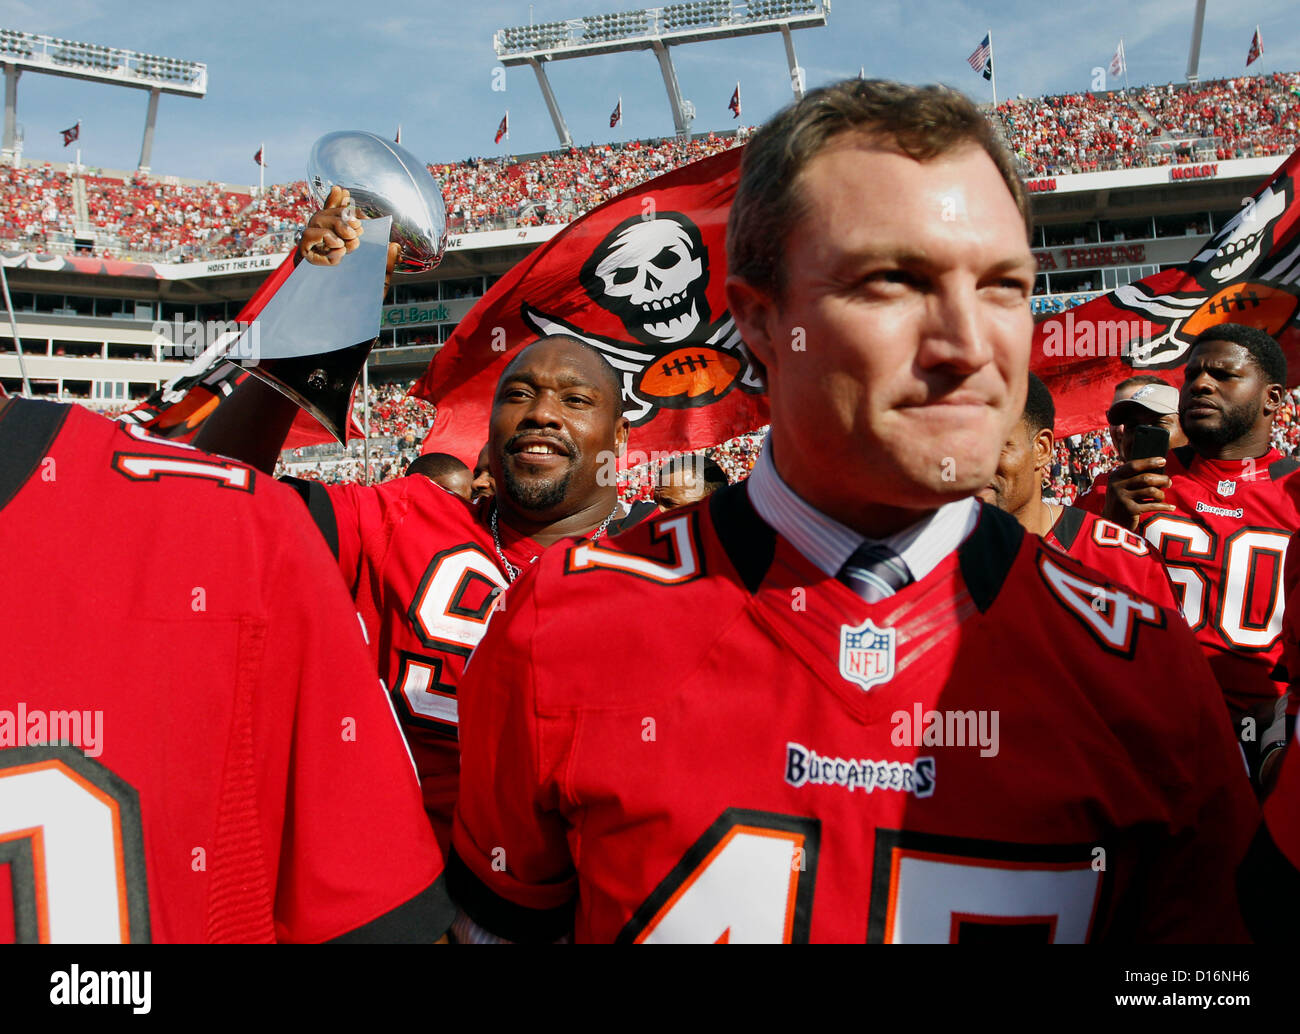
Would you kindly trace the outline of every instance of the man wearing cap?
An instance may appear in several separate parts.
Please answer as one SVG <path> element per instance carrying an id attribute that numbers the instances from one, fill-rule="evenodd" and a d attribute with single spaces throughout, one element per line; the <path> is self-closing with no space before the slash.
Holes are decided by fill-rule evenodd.
<path id="1" fill-rule="evenodd" d="M 1121 465 L 1128 462 L 1137 427 L 1143 425 L 1162 427 L 1170 432 L 1170 449 L 1186 446 L 1187 442 L 1178 419 L 1179 390 L 1155 375 L 1143 374 L 1126 379 L 1117 385 L 1112 403 L 1107 412 L 1110 435 Z M 1079 508 L 1099 516 L 1103 513 L 1108 482 L 1113 470 L 1099 474 L 1088 489 L 1073 504 Z"/>

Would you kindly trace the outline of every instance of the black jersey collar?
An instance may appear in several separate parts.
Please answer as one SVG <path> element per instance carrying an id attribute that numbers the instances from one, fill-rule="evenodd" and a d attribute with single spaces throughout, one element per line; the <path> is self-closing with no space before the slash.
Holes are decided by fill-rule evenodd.
<path id="1" fill-rule="evenodd" d="M 15 496 L 36 470 L 41 461 L 47 454 L 70 412 L 70 406 L 47 401 L 12 398 L 0 413 L 0 509 L 4 508 Z"/>

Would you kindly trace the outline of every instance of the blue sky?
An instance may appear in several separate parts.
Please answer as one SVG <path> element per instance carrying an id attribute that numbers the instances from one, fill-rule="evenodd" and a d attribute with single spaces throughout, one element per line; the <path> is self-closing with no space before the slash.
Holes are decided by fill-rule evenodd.
<path id="1" fill-rule="evenodd" d="M 360 128 L 391 135 L 401 122 L 405 146 L 430 162 L 554 148 L 557 140 L 533 75 L 526 67 L 507 70 L 504 92 L 493 91 L 492 32 L 500 27 L 529 23 L 529 4 L 508 0 L 428 0 L 422 3 L 295 2 L 235 0 L 198 4 L 183 0 L 0 0 L 0 26 L 206 62 L 210 88 L 204 100 L 162 96 L 152 164 L 155 172 L 241 183 L 258 181 L 252 154 L 266 141 L 268 183 L 301 179 L 310 143 L 329 130 Z M 856 74 L 954 85 L 978 100 L 989 100 L 989 87 L 964 61 L 989 28 L 993 29 L 999 97 L 1087 90 L 1094 67 L 1107 65 L 1119 38 L 1125 38 L 1131 84 L 1183 79 L 1195 0 L 1081 0 L 1065 5 L 1033 0 L 981 4 L 949 0 L 834 0 L 828 27 L 793 34 L 809 86 Z M 18 83 L 18 110 L 27 161 L 72 159 L 56 132 L 81 119 L 83 163 L 126 170 L 137 163 L 147 94 L 28 73 Z M 554 63 L 549 74 L 577 143 L 668 135 L 673 127 L 662 79 L 650 51 Z M 696 130 L 723 129 L 734 124 L 726 105 L 739 78 L 746 124 L 761 122 L 791 99 L 781 37 L 774 34 L 677 48 L 674 59 L 684 95 L 696 104 Z M 1200 67 L 1202 79 L 1242 74 L 1251 34 L 1259 23 L 1266 53 L 1249 71 L 1300 70 L 1300 38 L 1295 31 L 1295 0 L 1244 0 L 1208 4 Z M 535 0 L 532 16 L 539 21 L 638 8 L 646 4 L 581 0 Z M 497 147 L 491 138 L 505 109 L 510 108 L 511 139 Z M 621 94 L 625 122 L 611 131 L 607 117 Z"/>

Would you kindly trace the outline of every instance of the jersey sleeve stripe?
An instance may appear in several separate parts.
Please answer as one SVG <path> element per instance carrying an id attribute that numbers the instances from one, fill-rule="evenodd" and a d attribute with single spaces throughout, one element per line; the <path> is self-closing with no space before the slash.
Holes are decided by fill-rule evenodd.
<path id="1" fill-rule="evenodd" d="M 449 849 L 446 868 L 447 882 L 452 899 L 476 925 L 489 933 L 508 941 L 519 943 L 554 943 L 572 931 L 575 902 L 549 909 L 534 909 L 519 905 L 498 895 L 472 872 L 453 847 Z"/>
<path id="2" fill-rule="evenodd" d="M 440 874 L 437 879 L 422 891 L 398 907 L 359 927 L 332 939 L 329 943 L 346 944 L 410 943 L 433 943 L 447 933 L 457 913 L 448 893 L 445 874 Z"/>

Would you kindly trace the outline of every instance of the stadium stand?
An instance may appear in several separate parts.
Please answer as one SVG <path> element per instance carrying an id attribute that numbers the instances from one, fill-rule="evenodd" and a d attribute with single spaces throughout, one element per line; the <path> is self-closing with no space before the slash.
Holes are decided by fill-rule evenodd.
<path id="1" fill-rule="evenodd" d="M 1300 146 L 1300 71 L 1203 82 L 1146 86 L 1103 94 L 1084 93 L 1004 101 L 991 111 L 1030 177 L 1284 154 Z M 304 182 L 270 185 L 260 197 L 252 188 L 180 183 L 173 177 L 108 177 L 89 169 L 74 179 L 48 165 L 0 172 L 0 185 L 7 202 L 0 217 L 0 239 L 22 249 L 61 254 L 74 249 L 78 190 L 84 195 L 86 231 L 93 234 L 95 255 L 163 262 L 220 259 L 283 251 L 313 209 Z M 451 231 L 457 233 L 567 223 L 613 196 L 656 175 L 743 142 L 749 131 L 743 128 L 735 134 L 596 145 L 528 156 L 479 157 L 429 167 L 443 185 Z"/>

